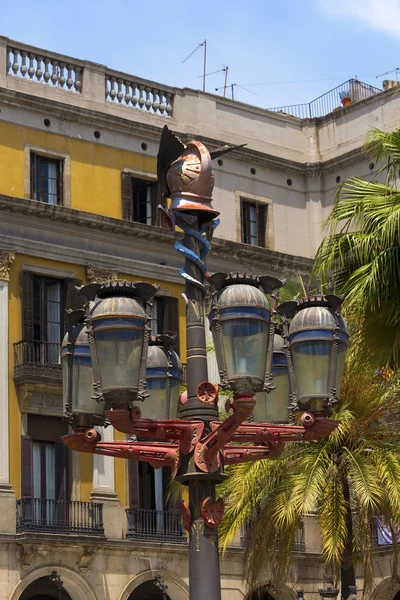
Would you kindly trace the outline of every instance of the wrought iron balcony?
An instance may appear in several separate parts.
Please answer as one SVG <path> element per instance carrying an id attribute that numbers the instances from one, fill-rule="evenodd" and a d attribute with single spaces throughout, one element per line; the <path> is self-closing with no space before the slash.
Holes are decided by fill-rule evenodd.
<path id="1" fill-rule="evenodd" d="M 24 379 L 41 378 L 49 378 L 61 382 L 60 345 L 59 343 L 43 341 L 29 340 L 23 340 L 14 344 L 14 378 L 18 383 L 22 383 Z"/>
<path id="2" fill-rule="evenodd" d="M 103 518 L 102 513 L 103 505 L 97 503 L 73 501 L 63 501 L 47 499 L 27 498 L 17 499 L 17 532 L 38 532 L 67 533 L 97 535 L 104 535 Z"/>
<path id="3" fill-rule="evenodd" d="M 128 525 L 126 539 L 150 540 L 163 542 L 182 543 L 187 543 L 187 538 L 184 532 L 181 520 L 181 514 L 177 511 L 163 511 L 148 509 L 132 508 L 126 510 Z"/>
<path id="4" fill-rule="evenodd" d="M 301 523 L 297 531 L 292 550 L 294 552 L 299 552 L 306 553 L 305 536 L 304 523 Z M 245 546 L 251 529 L 251 523 L 241 531 L 240 540 L 241 546 Z M 279 543 L 277 543 L 276 549 L 279 550 Z"/>

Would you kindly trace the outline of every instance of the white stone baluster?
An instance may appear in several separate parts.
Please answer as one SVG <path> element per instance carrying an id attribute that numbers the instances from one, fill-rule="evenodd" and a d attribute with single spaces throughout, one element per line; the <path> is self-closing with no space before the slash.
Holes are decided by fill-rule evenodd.
<path id="1" fill-rule="evenodd" d="M 61 88 L 63 88 L 66 82 L 66 79 L 64 73 L 65 65 L 64 63 L 60 63 L 60 71 L 59 84 Z"/>
<path id="2" fill-rule="evenodd" d="M 29 65 L 28 74 L 31 80 L 32 80 L 35 74 L 34 62 L 35 56 L 33 53 L 30 53 L 29 56 Z"/>
<path id="3" fill-rule="evenodd" d="M 143 92 L 144 92 L 144 87 L 143 85 L 139 85 L 138 87 L 140 96 L 138 102 L 139 108 L 142 109 L 145 103 L 145 100 Z"/>
<path id="4" fill-rule="evenodd" d="M 146 97 L 145 106 L 148 111 L 149 111 L 152 106 L 152 103 L 150 97 L 151 89 L 150 87 L 146 87 L 145 89 L 146 93 Z"/>
<path id="5" fill-rule="evenodd" d="M 129 106 L 131 101 L 132 97 L 130 93 L 130 88 L 131 84 L 128 80 L 124 82 L 125 86 L 125 93 L 124 100 L 126 105 Z"/>
<path id="6" fill-rule="evenodd" d="M 110 80 L 111 84 L 110 95 L 111 101 L 114 101 L 117 94 L 116 90 L 115 89 L 116 78 L 115 77 L 111 77 Z"/>
<path id="7" fill-rule="evenodd" d="M 44 80 L 47 85 L 48 83 L 51 78 L 51 74 L 49 69 L 49 65 L 50 61 L 48 57 L 44 58 Z"/>
<path id="8" fill-rule="evenodd" d="M 68 64 L 67 67 L 68 75 L 66 83 L 68 89 L 71 89 L 73 85 L 72 73 L 73 67 L 71 64 Z"/>
<path id="9" fill-rule="evenodd" d="M 133 95 L 132 96 L 132 106 L 135 107 L 137 106 L 138 102 L 137 90 L 137 86 L 135 83 L 131 83 Z"/>
<path id="10" fill-rule="evenodd" d="M 18 60 L 19 52 L 17 49 L 13 49 L 12 51 L 14 59 L 14 61 L 12 65 L 12 69 L 14 73 L 16 76 L 19 70 L 19 65 Z"/>
<path id="11" fill-rule="evenodd" d="M 124 99 L 124 94 L 122 89 L 123 81 L 122 79 L 117 79 L 118 88 L 117 99 L 119 103 L 122 103 L 123 97 Z"/>
<path id="12" fill-rule="evenodd" d="M 75 69 L 75 90 L 78 92 L 80 92 L 82 88 L 82 84 L 81 77 L 82 70 L 81 67 L 75 66 L 74 71 Z"/>
<path id="13" fill-rule="evenodd" d="M 168 92 L 166 92 L 165 95 L 167 104 L 166 108 L 166 112 L 168 116 L 170 116 L 172 115 L 172 111 L 171 98 L 171 94 Z"/>
<path id="14" fill-rule="evenodd" d="M 41 56 L 36 56 L 37 66 L 36 73 L 35 73 L 37 81 L 41 81 L 43 74 L 42 67 L 41 69 L 42 60 L 43 60 Z"/>
<path id="15" fill-rule="evenodd" d="M 164 93 L 160 91 L 159 98 L 160 102 L 159 107 L 159 112 L 162 114 L 164 114 L 166 107 L 166 105 L 164 101 Z"/>
<path id="16" fill-rule="evenodd" d="M 6 73 L 8 74 L 12 66 L 11 59 L 10 60 L 11 50 L 7 48 L 6 47 L 7 63 L 7 69 Z"/>
<path id="17" fill-rule="evenodd" d="M 21 58 L 22 60 L 20 72 L 21 72 L 22 77 L 25 77 L 28 69 L 26 62 L 27 56 L 28 56 L 27 52 L 22 51 L 21 54 Z"/>
<path id="18" fill-rule="evenodd" d="M 56 86 L 57 84 L 59 75 L 58 70 L 58 61 L 54 60 L 52 62 L 51 60 L 52 67 L 52 71 L 51 80 L 53 85 Z"/>
<path id="19" fill-rule="evenodd" d="M 155 114 L 156 112 L 157 114 L 159 107 L 160 103 L 158 99 L 158 95 L 161 93 L 158 90 L 154 89 L 152 90 L 153 98 L 152 108 Z"/>

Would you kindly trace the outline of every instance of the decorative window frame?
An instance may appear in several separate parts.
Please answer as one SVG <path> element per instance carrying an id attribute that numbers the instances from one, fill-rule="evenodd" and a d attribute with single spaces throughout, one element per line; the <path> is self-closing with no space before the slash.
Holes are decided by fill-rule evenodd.
<path id="1" fill-rule="evenodd" d="M 235 190 L 236 223 L 236 239 L 239 243 L 243 243 L 242 240 L 241 206 L 242 201 L 262 204 L 267 206 L 267 219 L 265 231 L 265 249 L 274 250 L 274 230 L 273 207 L 273 203 L 272 199 L 267 198 Z M 246 244 L 246 246 L 252 247 L 251 246 Z"/>
<path id="2" fill-rule="evenodd" d="M 25 144 L 24 149 L 24 197 L 31 200 L 31 155 L 32 153 L 51 159 L 63 161 L 62 178 L 62 201 L 61 206 L 71 208 L 71 162 L 69 154 L 52 149 L 29 144 Z"/>
<path id="3" fill-rule="evenodd" d="M 123 173 L 126 173 L 133 177 L 140 179 L 147 180 L 145 181 L 157 182 L 158 180 L 157 174 L 153 172 L 139 169 L 132 167 L 124 167 L 122 170 Z"/>

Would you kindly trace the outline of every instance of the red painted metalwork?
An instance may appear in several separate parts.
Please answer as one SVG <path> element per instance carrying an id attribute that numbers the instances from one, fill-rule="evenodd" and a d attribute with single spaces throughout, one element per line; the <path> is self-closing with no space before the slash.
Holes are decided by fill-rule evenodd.
<path id="1" fill-rule="evenodd" d="M 165 466 L 169 466 L 172 470 L 174 476 L 177 471 L 179 463 L 179 445 L 173 444 L 152 442 L 145 444 L 140 442 L 122 441 L 108 441 L 104 442 L 92 441 L 87 441 L 86 431 L 79 431 L 62 437 L 64 444 L 71 450 L 95 454 L 136 460 L 150 463 L 155 469 Z"/>
<path id="2" fill-rule="evenodd" d="M 220 463 L 220 451 L 231 439 L 237 429 L 251 414 L 256 402 L 252 396 L 244 394 L 236 397 L 233 403 L 234 413 L 223 422 L 218 424 L 204 439 L 197 443 L 194 455 L 195 462 L 199 469 L 205 472 L 214 472 L 218 470 Z"/>
<path id="3" fill-rule="evenodd" d="M 190 533 L 191 521 L 191 517 L 190 510 L 186 502 L 185 501 L 181 501 L 180 506 L 180 510 L 182 521 L 183 526 L 186 531 Z"/>
<path id="4" fill-rule="evenodd" d="M 198 385 L 196 390 L 196 394 L 199 400 L 204 403 L 212 404 L 216 404 L 218 401 L 218 386 L 213 384 L 208 381 L 204 381 Z"/>
<path id="5" fill-rule="evenodd" d="M 156 421 L 148 420 L 133 420 L 132 413 L 127 407 L 106 411 L 106 415 L 112 426 L 119 431 L 129 434 L 161 440 L 174 440 L 179 442 L 180 451 L 184 454 L 189 454 L 194 448 L 200 439 L 204 429 L 204 423 L 201 421 L 165 420 Z"/>
<path id="6" fill-rule="evenodd" d="M 227 465 L 266 459 L 278 458 L 282 453 L 284 449 L 284 443 L 280 442 L 275 447 L 265 446 L 225 446 L 222 451 L 224 465 Z"/>
<path id="7" fill-rule="evenodd" d="M 217 528 L 220 524 L 222 520 L 225 506 L 223 500 L 220 498 L 213 502 L 210 497 L 206 497 L 203 501 L 201 505 L 201 514 L 206 525 L 212 529 Z"/>

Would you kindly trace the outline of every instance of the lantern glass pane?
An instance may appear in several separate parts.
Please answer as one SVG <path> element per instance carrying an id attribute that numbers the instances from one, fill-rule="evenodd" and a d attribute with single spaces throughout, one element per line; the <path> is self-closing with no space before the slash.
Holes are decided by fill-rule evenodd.
<path id="1" fill-rule="evenodd" d="M 91 366 L 91 358 L 86 356 L 79 356 L 75 355 L 73 361 L 73 382 L 72 405 L 72 412 L 80 414 L 85 414 L 102 415 L 104 410 L 104 403 L 99 403 L 94 399 L 92 398 L 93 390 L 93 374 Z"/>
<path id="2" fill-rule="evenodd" d="M 130 388 L 137 389 L 139 384 L 140 367 L 144 335 L 142 330 L 117 328 L 112 328 L 95 331 L 95 339 L 101 382 L 103 393 L 121 388 Z"/>
<path id="3" fill-rule="evenodd" d="M 141 410 L 143 419 L 161 420 L 168 418 L 167 412 L 167 392 L 166 383 L 167 385 L 166 377 L 161 378 L 152 378 L 147 380 L 147 389 L 149 396 L 142 402 L 137 404 Z"/>
<path id="4" fill-rule="evenodd" d="M 227 368 L 227 373 L 228 379 L 243 376 L 255 377 L 263 380 L 265 375 L 267 347 L 268 343 L 269 324 L 267 322 L 252 318 L 230 319 L 222 322 L 222 332 L 224 351 Z"/>
<path id="5" fill-rule="evenodd" d="M 273 375 L 273 384 L 277 388 L 269 393 L 263 392 L 255 394 L 256 404 L 253 411 L 254 420 L 259 423 L 268 422 L 288 423 L 289 389 L 289 381 L 287 369 L 278 369 Z"/>
<path id="6" fill-rule="evenodd" d="M 329 396 L 330 391 L 329 387 L 332 349 L 332 341 L 312 340 L 293 344 L 291 348 L 294 370 L 296 379 L 297 391 L 299 400 L 315 396 Z"/>
<path id="7" fill-rule="evenodd" d="M 171 383 L 170 404 L 169 419 L 175 419 L 179 418 L 179 408 L 180 386 L 181 382 L 177 379 L 172 379 Z"/>

